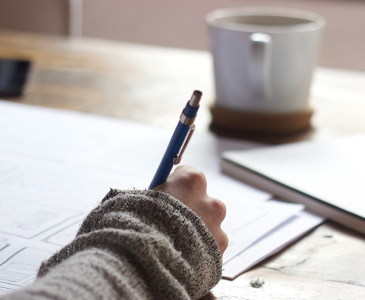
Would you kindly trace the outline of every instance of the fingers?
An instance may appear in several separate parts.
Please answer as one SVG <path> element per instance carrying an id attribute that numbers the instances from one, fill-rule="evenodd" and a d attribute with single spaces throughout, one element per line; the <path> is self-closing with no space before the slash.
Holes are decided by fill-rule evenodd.
<path id="1" fill-rule="evenodd" d="M 221 224 L 224 219 L 226 215 L 226 207 L 224 203 L 220 200 L 207 196 L 207 199 L 203 202 L 202 203 L 203 207 L 202 208 L 204 211 L 208 219 L 207 222 L 212 222 Z"/>
<path id="2" fill-rule="evenodd" d="M 186 165 L 182 165 L 177 167 L 167 180 L 173 182 L 178 186 L 178 187 L 186 192 L 198 194 L 199 196 L 206 193 L 207 186 L 207 182 L 204 173 L 195 168 L 191 166 Z"/>
<path id="3" fill-rule="evenodd" d="M 215 239 L 222 254 L 226 249 L 228 244 L 228 240 L 227 236 L 220 226 L 226 215 L 226 207 L 223 202 L 215 198 L 209 197 L 207 194 L 207 181 L 203 173 L 192 166 L 183 165 L 177 167 L 173 173 L 171 173 L 166 182 L 153 189 L 155 190 L 165 192 L 182 202 L 195 212 L 203 221 Z"/>
<path id="4" fill-rule="evenodd" d="M 223 256 L 224 251 L 227 249 L 229 241 L 227 234 L 220 228 L 218 229 L 221 229 L 213 234 L 212 232 L 212 234 L 220 250 L 221 255 Z"/>
<path id="5" fill-rule="evenodd" d="M 154 188 L 154 190 L 166 192 L 175 198 L 179 200 L 192 209 L 192 205 L 197 202 L 206 195 L 207 182 L 205 176 L 202 172 L 191 166 L 183 165 L 176 168 L 173 173 L 171 173 L 166 182 Z"/>
<path id="6" fill-rule="evenodd" d="M 228 237 L 226 233 L 220 227 L 226 215 L 226 208 L 225 204 L 221 201 L 217 199 L 208 196 L 201 204 L 199 208 L 193 209 L 199 216 L 205 224 L 213 236 L 216 241 L 222 255 L 226 249 L 228 245 Z"/>

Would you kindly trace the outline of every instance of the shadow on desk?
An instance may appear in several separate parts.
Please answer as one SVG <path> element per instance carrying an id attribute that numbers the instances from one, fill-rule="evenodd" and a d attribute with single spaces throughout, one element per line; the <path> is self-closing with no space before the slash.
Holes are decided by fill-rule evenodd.
<path id="1" fill-rule="evenodd" d="M 213 293 L 209 292 L 208 294 L 198 300 L 215 300 L 217 299 L 214 295 Z"/>

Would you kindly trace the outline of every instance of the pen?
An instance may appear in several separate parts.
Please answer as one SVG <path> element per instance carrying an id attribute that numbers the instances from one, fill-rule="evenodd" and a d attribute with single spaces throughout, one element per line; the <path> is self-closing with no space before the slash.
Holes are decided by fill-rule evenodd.
<path id="1" fill-rule="evenodd" d="M 195 90 L 192 95 L 181 114 L 180 119 L 175 130 L 166 150 L 157 170 L 150 184 L 148 189 L 152 189 L 161 184 L 165 182 L 171 171 L 173 166 L 179 164 L 181 160 L 183 154 L 195 129 L 194 121 L 198 111 L 199 107 L 199 103 L 202 96 L 202 91 Z"/>

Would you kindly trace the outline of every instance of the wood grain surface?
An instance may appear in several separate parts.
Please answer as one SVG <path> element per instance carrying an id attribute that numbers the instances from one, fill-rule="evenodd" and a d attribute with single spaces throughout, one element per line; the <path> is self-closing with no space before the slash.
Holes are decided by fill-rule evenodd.
<path id="1" fill-rule="evenodd" d="M 174 128 L 176 124 L 176 117 L 194 89 L 201 89 L 204 93 L 204 99 L 196 124 L 199 131 L 207 131 L 211 120 L 209 108 L 214 102 L 214 92 L 212 66 L 210 54 L 205 52 L 144 46 L 87 39 L 83 40 L 60 38 L 7 31 L 0 31 L 0 57 L 30 59 L 33 63 L 32 70 L 26 93 L 23 97 L 10 101 L 85 112 L 132 120 L 161 127 Z M 365 237 L 335 224 L 328 222 L 297 242 L 232 281 L 222 280 L 204 299 L 262 299 L 365 299 Z M 330 139 L 336 137 L 365 132 L 365 74 L 354 72 L 319 68 L 315 73 L 312 91 L 312 100 L 315 111 L 312 121 L 312 129 L 297 139 Z M 259 278 L 265 281 L 261 288 L 251 288 L 250 281 Z"/>

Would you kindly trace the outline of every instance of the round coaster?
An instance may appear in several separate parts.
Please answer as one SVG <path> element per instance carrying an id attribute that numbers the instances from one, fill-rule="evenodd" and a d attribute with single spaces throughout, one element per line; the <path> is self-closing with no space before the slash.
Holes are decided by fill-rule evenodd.
<path id="1" fill-rule="evenodd" d="M 229 131 L 232 130 L 236 132 L 249 133 L 268 134 L 272 133 L 279 134 L 293 134 L 297 132 L 302 132 L 311 128 L 310 120 L 314 110 L 310 108 L 305 111 L 284 114 L 254 113 L 245 111 L 233 110 L 217 106 L 213 106 L 210 108 L 212 115 L 212 121 L 211 128 L 219 128 L 220 131 L 225 130 Z"/>

